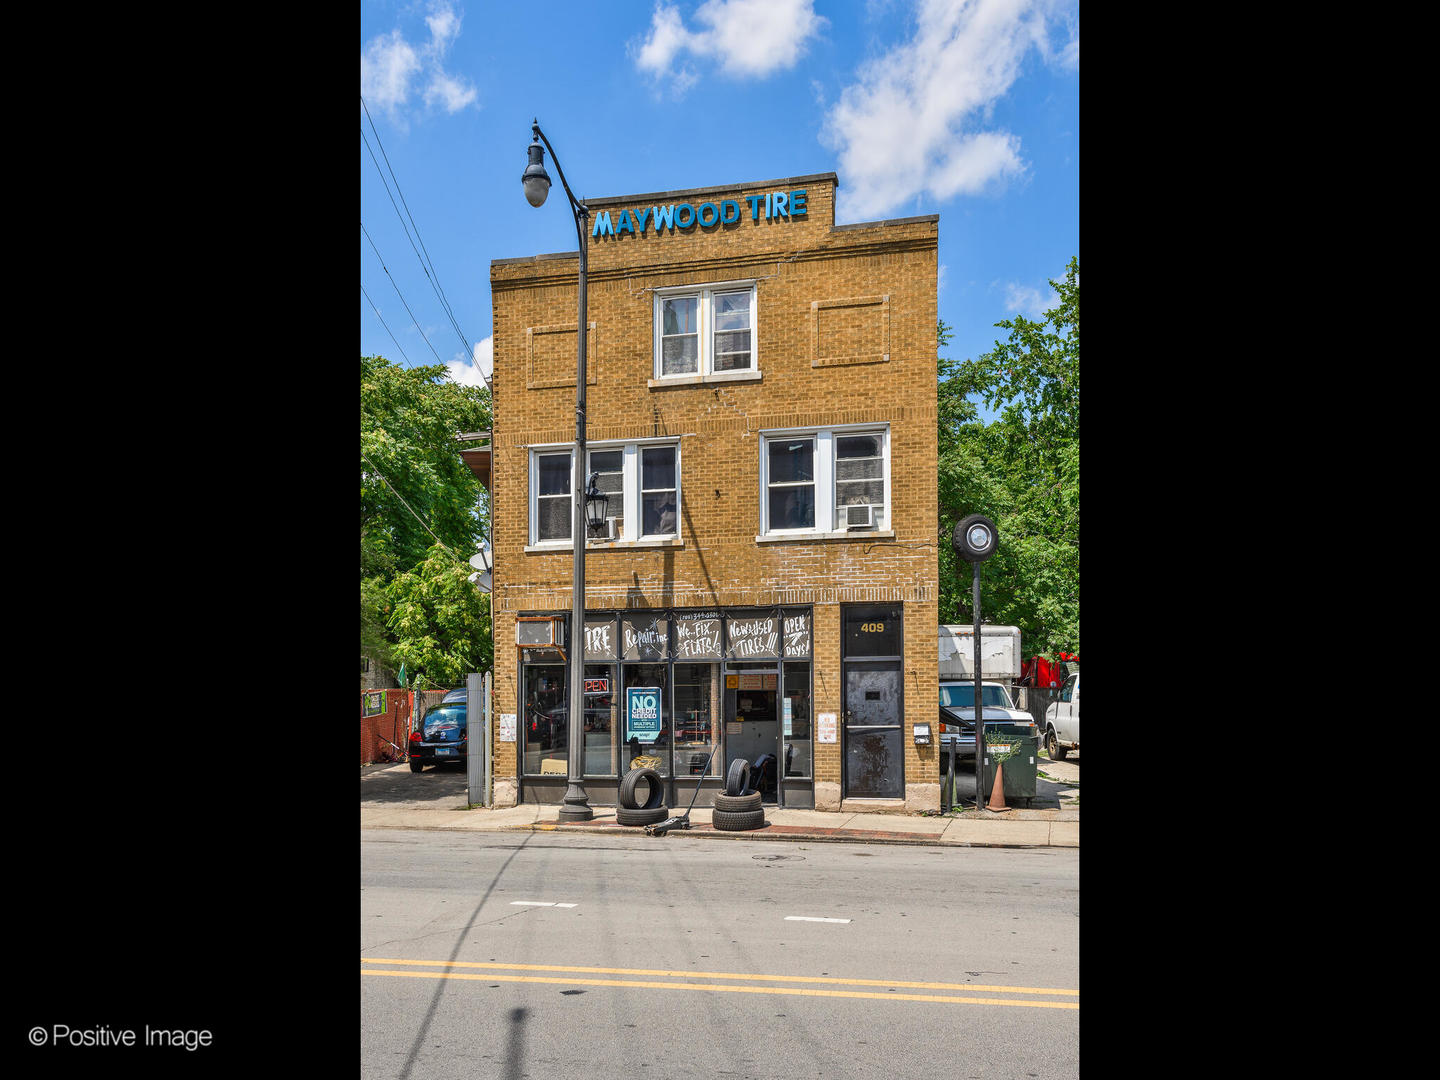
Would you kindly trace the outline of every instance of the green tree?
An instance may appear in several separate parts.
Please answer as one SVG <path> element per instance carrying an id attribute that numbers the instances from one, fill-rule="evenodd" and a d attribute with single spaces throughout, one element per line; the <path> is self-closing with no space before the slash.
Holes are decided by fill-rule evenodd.
<path id="1" fill-rule="evenodd" d="M 973 511 L 994 518 L 1001 538 L 995 555 L 981 567 L 981 614 L 989 622 L 1020 626 L 1026 654 L 1079 651 L 1079 389 L 1078 258 L 1071 258 L 1063 281 L 1050 281 L 1059 301 L 1038 322 L 1021 317 L 994 324 L 1010 335 L 977 360 L 939 360 L 939 455 L 941 620 L 967 623 L 973 620 L 970 567 L 957 559 L 948 542 L 956 520 Z M 971 399 L 978 398 L 997 414 L 990 423 L 981 422 Z M 949 330 L 942 322 L 937 329 L 937 351 L 948 342 Z"/>
<path id="2" fill-rule="evenodd" d="M 378 357 L 361 357 L 361 503 L 362 575 L 412 568 L 424 559 L 430 546 L 440 541 L 468 559 L 485 530 L 484 488 L 461 458 L 456 434 L 490 428 L 489 390 L 455 384 L 442 364 L 405 368 Z"/>
<path id="3" fill-rule="evenodd" d="M 436 543 L 416 569 L 399 574 L 385 591 L 392 607 L 386 624 L 394 636 L 393 657 L 417 677 L 417 685 L 456 686 L 469 672 L 489 670 L 493 661 L 489 596 L 477 589 L 469 579 L 471 568 L 458 560 L 442 546 Z"/>
<path id="4" fill-rule="evenodd" d="M 404 368 L 377 356 L 361 357 L 361 653 L 393 669 L 405 658 L 393 649 L 397 639 L 389 626 L 394 604 L 389 590 L 397 574 L 418 567 L 437 543 L 449 550 L 451 562 L 470 574 L 467 562 L 487 528 L 488 500 L 483 487 L 459 455 L 458 433 L 490 428 L 489 390 L 455 384 L 443 365 Z"/>

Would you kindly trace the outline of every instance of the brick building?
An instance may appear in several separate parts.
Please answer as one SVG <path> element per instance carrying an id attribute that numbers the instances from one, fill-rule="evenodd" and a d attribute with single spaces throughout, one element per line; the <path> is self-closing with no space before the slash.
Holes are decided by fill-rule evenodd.
<path id="1" fill-rule="evenodd" d="M 767 801 L 820 809 L 939 808 L 936 747 L 914 744 L 915 721 L 934 724 L 938 712 L 937 625 L 936 353 L 938 216 L 838 225 L 834 221 L 836 175 L 828 173 L 744 184 L 587 200 L 593 228 L 588 241 L 587 475 L 609 496 L 606 524 L 586 546 L 585 787 L 593 805 L 613 805 L 619 780 L 640 755 L 671 780 L 667 805 L 686 804 L 712 745 L 719 745 L 697 804 L 708 805 L 735 756 L 757 761 Z M 496 803 L 561 802 L 566 785 L 572 481 L 578 252 L 494 260 L 493 477 Z"/>

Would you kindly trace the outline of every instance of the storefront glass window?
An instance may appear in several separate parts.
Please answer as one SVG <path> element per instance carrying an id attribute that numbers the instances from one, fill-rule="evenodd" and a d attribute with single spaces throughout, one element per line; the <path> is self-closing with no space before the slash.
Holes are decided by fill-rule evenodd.
<path id="1" fill-rule="evenodd" d="M 706 775 L 719 776 L 722 762 L 717 754 L 711 759 L 711 749 L 719 740 L 718 714 L 713 707 L 715 686 L 718 682 L 718 664 L 677 663 L 674 668 L 673 706 L 675 721 L 675 768 L 677 776 L 700 776 L 705 769 L 706 759 L 710 758 L 710 768 Z"/>
<path id="2" fill-rule="evenodd" d="M 524 709 L 523 724 L 523 764 L 526 775 L 568 774 L 565 679 L 566 669 L 563 664 L 526 664 L 523 668 Z"/>
<path id="3" fill-rule="evenodd" d="M 668 665 L 663 663 L 632 663 L 623 665 L 623 687 L 626 692 L 620 702 L 625 744 L 621 757 L 623 764 L 622 773 L 636 766 L 637 759 L 644 759 L 642 763 L 667 777 L 670 773 L 671 724 L 669 682 L 667 676 Z M 658 727 L 647 719 L 631 716 L 629 689 L 633 688 L 657 688 L 660 713 Z"/>
<path id="4" fill-rule="evenodd" d="M 784 698 L 781 703 L 782 735 L 784 746 L 784 777 L 811 778 L 813 759 L 811 713 L 811 665 L 807 663 L 785 663 L 784 668 Z"/>

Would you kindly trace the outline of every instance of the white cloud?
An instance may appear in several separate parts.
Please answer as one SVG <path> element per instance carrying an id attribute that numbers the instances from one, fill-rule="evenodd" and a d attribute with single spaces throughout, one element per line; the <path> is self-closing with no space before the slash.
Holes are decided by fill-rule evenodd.
<path id="1" fill-rule="evenodd" d="M 361 63 L 362 95 L 379 108 L 392 111 L 403 105 L 408 97 L 410 80 L 420 68 L 420 62 L 416 51 L 403 37 L 398 29 L 387 35 L 376 37 L 366 46 Z"/>
<path id="2" fill-rule="evenodd" d="M 401 109 L 409 102 L 416 81 L 422 82 L 421 95 L 425 106 L 440 108 L 451 114 L 476 103 L 479 94 L 465 77 L 447 72 L 444 67 L 445 55 L 461 32 L 462 16 L 448 0 L 432 0 L 425 21 L 430 39 L 418 45 L 410 43 L 399 28 L 374 38 L 366 45 L 361 58 L 361 90 L 368 103 L 387 112 L 394 120 L 403 120 Z"/>
<path id="3" fill-rule="evenodd" d="M 924 195 L 937 199 L 978 194 L 1025 175 L 1019 137 L 1004 130 L 982 130 L 992 110 L 1020 76 L 1022 61 L 1033 47 L 1046 62 L 1078 64 L 1078 26 L 1067 17 L 1061 19 L 1071 42 L 1057 50 L 1051 44 L 1050 23 L 1064 0 L 920 0 L 914 37 L 861 67 L 856 82 L 846 88 L 826 119 L 824 139 L 839 155 L 840 212 L 848 221 L 882 217 Z"/>
<path id="4" fill-rule="evenodd" d="M 446 364 L 451 377 L 457 383 L 472 386 L 485 386 L 485 380 L 492 377 L 493 359 L 493 335 L 475 344 L 469 363 L 463 359 L 452 360 Z"/>
<path id="5" fill-rule="evenodd" d="M 1054 306 L 1055 294 L 1048 284 L 1042 289 L 1010 282 L 1005 285 L 1004 307 L 1008 314 L 1019 314 L 1036 321 L 1040 320 L 1048 308 Z"/>
<path id="6" fill-rule="evenodd" d="M 694 22 L 704 28 L 688 30 L 675 6 L 667 6 L 662 0 L 653 11 L 649 35 L 639 46 L 632 44 L 630 51 L 637 68 L 661 80 L 668 77 L 678 97 L 700 78 L 688 64 L 675 67 L 683 54 L 718 65 L 722 73 L 737 78 L 759 78 L 793 67 L 804 53 L 808 43 L 828 22 L 813 11 L 814 0 L 707 0 L 694 12 Z"/>

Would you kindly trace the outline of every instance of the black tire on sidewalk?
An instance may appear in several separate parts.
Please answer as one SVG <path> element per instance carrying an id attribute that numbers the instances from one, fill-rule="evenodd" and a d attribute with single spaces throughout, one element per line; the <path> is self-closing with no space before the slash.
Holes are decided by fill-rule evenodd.
<path id="1" fill-rule="evenodd" d="M 669 814 L 669 809 L 662 805 L 653 808 L 645 809 L 628 809 L 624 807 L 617 807 L 616 817 L 618 824 L 626 826 L 641 826 L 657 823 L 666 819 Z"/>
<path id="2" fill-rule="evenodd" d="M 664 798 L 664 790 L 662 778 L 656 770 L 651 768 L 632 769 L 620 782 L 617 799 L 619 807 L 632 810 L 642 809 L 651 810 L 662 805 Z M 636 790 L 641 780 L 647 781 L 649 786 L 647 800 L 642 807 L 637 800 Z"/>
<path id="3" fill-rule="evenodd" d="M 727 773 L 724 794 L 734 797 L 745 793 L 750 783 L 751 766 L 748 760 L 738 758 L 730 764 Z"/>
<path id="4" fill-rule="evenodd" d="M 713 809 L 729 813 L 752 812 L 762 808 L 762 794 L 758 791 L 738 796 L 731 796 L 718 792 L 714 797 Z"/>
<path id="5" fill-rule="evenodd" d="M 744 831 L 760 828 L 765 825 L 764 812 L 762 808 L 758 810 L 734 813 L 718 810 L 712 811 L 712 823 L 714 828 L 719 831 Z"/>

